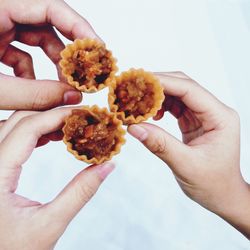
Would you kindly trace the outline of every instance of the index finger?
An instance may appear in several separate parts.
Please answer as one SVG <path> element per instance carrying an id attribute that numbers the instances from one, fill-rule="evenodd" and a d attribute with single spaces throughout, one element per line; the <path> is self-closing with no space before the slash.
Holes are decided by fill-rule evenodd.
<path id="1" fill-rule="evenodd" d="M 193 80 L 167 75 L 160 74 L 156 74 L 160 81 L 164 89 L 165 94 L 172 96 L 177 97 L 190 109 L 196 113 L 201 114 L 218 114 L 221 110 L 225 108 L 225 105 L 221 102 L 213 95 L 207 90 Z"/>
<path id="2" fill-rule="evenodd" d="M 38 141 L 42 136 L 53 132 L 59 130 L 63 126 L 64 122 L 64 118 L 71 113 L 72 108 L 61 108 L 40 113 L 25 117 L 20 121 L 17 124 L 13 129 L 4 139 L 0 145 L 0 190 L 4 192 L 14 192 L 16 188 L 20 173 L 22 164 L 26 162 L 33 150 L 36 146 Z"/>
<path id="3" fill-rule="evenodd" d="M 78 38 L 83 38 L 87 37 L 99 40 L 101 40 L 97 35 L 94 30 L 88 22 L 68 5 L 62 0 L 40 0 L 35 2 L 32 0 L 25 1 L 13 0 L 11 5 L 8 0 L 0 4 L 4 5 L 1 7 L 7 11 L 3 12 L 1 18 L 0 18 L 5 25 L 0 27 L 0 32 L 5 32 L 13 28 L 16 23 L 20 24 L 41 25 L 47 24 L 51 24 L 57 28 L 64 36 L 71 40 Z"/>
<path id="4" fill-rule="evenodd" d="M 99 40 L 101 40 L 95 32 L 91 25 L 88 22 L 88 21 L 81 16 L 68 5 L 68 4 L 63 1 L 55 0 L 56 1 L 51 1 L 47 9 L 47 21 L 57 28 L 64 36 L 71 40 L 73 40 L 77 38 L 85 38 L 87 37 Z"/>

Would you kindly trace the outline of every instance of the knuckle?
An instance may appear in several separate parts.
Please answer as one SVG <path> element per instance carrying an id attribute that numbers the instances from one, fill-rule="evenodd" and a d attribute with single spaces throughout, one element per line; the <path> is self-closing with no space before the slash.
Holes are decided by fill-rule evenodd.
<path id="1" fill-rule="evenodd" d="M 95 194 L 96 190 L 93 185 L 92 185 L 87 181 L 85 181 L 85 183 L 81 185 L 79 185 L 79 187 L 77 191 L 77 199 L 80 201 L 84 201 L 84 203 L 88 202 L 93 196 Z"/>
<path id="2" fill-rule="evenodd" d="M 31 118 L 30 116 L 24 116 L 26 117 L 22 117 L 18 122 L 18 126 L 21 127 L 26 127 L 28 123 L 29 124 L 30 124 L 32 119 Z"/>
<path id="3" fill-rule="evenodd" d="M 164 137 L 157 137 L 152 143 L 151 148 L 150 146 L 150 150 L 153 154 L 160 155 L 166 154 L 167 152 L 166 139 L 165 141 Z"/>
<path id="4" fill-rule="evenodd" d="M 201 87 L 199 83 L 194 80 L 190 78 L 189 78 L 185 80 L 190 84 L 190 86 L 189 88 L 193 88 L 189 91 L 191 91 L 193 90 L 194 87 L 197 91 L 197 86 L 199 90 L 200 88 Z"/>
<path id="5" fill-rule="evenodd" d="M 39 88 L 35 90 L 35 91 L 31 105 L 31 108 L 34 110 L 44 110 L 50 107 L 55 107 L 58 102 L 56 99 L 56 95 L 53 95 L 53 91 L 50 90 L 52 89 L 44 88 Z"/>
<path id="6" fill-rule="evenodd" d="M 30 54 L 26 52 L 23 52 L 23 61 L 22 59 L 23 63 L 29 64 L 32 64 L 33 62 L 33 60 Z"/>
<path id="7" fill-rule="evenodd" d="M 228 108 L 229 114 L 232 119 L 237 122 L 239 122 L 240 121 L 240 117 L 237 111 L 232 108 Z"/>
<path id="8" fill-rule="evenodd" d="M 10 119 L 13 119 L 18 121 L 19 120 L 26 116 L 27 112 L 28 111 L 15 111 L 10 117 Z"/>
<path id="9" fill-rule="evenodd" d="M 179 76 L 183 76 L 182 77 L 187 79 L 191 79 L 187 74 L 182 71 L 178 71 L 176 72 Z"/>
<path id="10" fill-rule="evenodd" d="M 28 125 L 26 124 L 31 122 L 31 117 L 32 117 L 39 112 L 31 111 L 15 111 L 6 122 L 7 122 L 8 126 L 6 127 L 11 128 L 16 126 L 19 127 L 27 126 Z"/>
<path id="11" fill-rule="evenodd" d="M 48 91 L 44 90 L 43 90 L 39 88 L 39 89 L 36 90 L 34 96 L 32 103 L 32 109 L 45 109 L 47 105 L 46 94 L 47 96 L 46 92 Z"/>
<path id="12" fill-rule="evenodd" d="M 186 74 L 184 72 L 180 71 L 176 71 L 176 73 L 180 74 L 178 75 L 186 76 Z"/>
<path id="13" fill-rule="evenodd" d="M 21 67 L 31 67 L 29 66 L 33 65 L 33 61 L 32 56 L 28 53 L 22 50 L 18 50 L 14 51 L 16 52 L 16 61 L 15 65 L 12 66 Z"/>

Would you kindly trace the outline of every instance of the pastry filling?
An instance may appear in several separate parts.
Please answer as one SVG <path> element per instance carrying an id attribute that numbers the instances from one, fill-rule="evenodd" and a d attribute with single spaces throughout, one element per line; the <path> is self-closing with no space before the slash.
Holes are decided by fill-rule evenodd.
<path id="1" fill-rule="evenodd" d="M 142 115 L 142 116 L 150 112 L 154 104 L 154 93 L 153 86 L 142 77 L 138 77 L 134 79 L 124 80 L 119 84 L 117 86 L 115 90 L 115 92 L 116 98 L 115 103 L 118 107 L 118 112 L 123 112 L 125 113 L 125 117 L 132 115 L 135 117 Z"/>
<path id="2" fill-rule="evenodd" d="M 104 83 L 109 76 L 112 70 L 111 52 L 107 51 L 104 46 L 96 46 L 89 49 L 77 50 L 75 51 L 71 60 L 74 66 L 72 76 L 74 81 L 79 82 L 80 86 L 84 85 L 88 88 L 92 86 L 98 87 L 98 85 Z"/>
<path id="3" fill-rule="evenodd" d="M 89 160 L 93 158 L 99 159 L 106 156 L 109 156 L 110 154 L 115 148 L 116 143 L 118 139 L 116 135 L 117 133 L 117 125 L 113 123 L 111 117 L 108 117 L 106 114 L 100 113 L 94 115 L 89 112 L 85 110 L 73 110 L 72 116 L 69 118 L 65 132 L 67 139 L 72 145 L 72 149 L 77 151 L 79 155 L 85 155 L 87 158 Z"/>

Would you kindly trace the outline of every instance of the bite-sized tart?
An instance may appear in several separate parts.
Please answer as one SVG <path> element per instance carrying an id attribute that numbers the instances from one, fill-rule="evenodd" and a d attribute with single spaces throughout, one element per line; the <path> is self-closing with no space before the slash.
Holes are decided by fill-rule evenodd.
<path id="1" fill-rule="evenodd" d="M 99 164 L 109 160 L 116 154 L 120 152 L 121 147 L 125 142 L 124 136 L 126 131 L 122 127 L 122 122 L 118 120 L 115 114 L 110 112 L 105 108 L 100 109 L 97 105 L 91 107 L 85 106 L 79 109 L 72 110 L 72 114 L 66 118 L 64 127 L 63 128 L 64 136 L 63 140 L 67 147 L 68 151 L 72 153 L 77 159 L 93 164 Z"/>
<path id="2" fill-rule="evenodd" d="M 69 84 L 81 91 L 90 93 L 98 91 L 109 85 L 109 82 L 113 80 L 116 73 L 118 69 L 116 65 L 116 59 L 113 58 L 111 51 L 107 50 L 105 44 L 95 40 L 87 38 L 82 40 L 77 39 L 71 44 L 67 45 L 65 49 L 61 53 L 62 58 L 60 62 L 60 66 L 63 74 L 66 78 Z"/>
<path id="3" fill-rule="evenodd" d="M 164 95 L 163 90 L 158 79 L 151 73 L 143 70 L 130 69 L 129 71 L 123 72 L 120 76 L 116 77 L 116 80 L 110 85 L 109 90 L 109 95 L 108 99 L 110 108 L 111 111 L 117 113 L 117 118 L 122 120 L 124 125 L 128 125 L 141 122 L 146 120 L 151 117 L 156 115 L 158 110 L 161 109 L 161 106 L 164 99 Z"/>

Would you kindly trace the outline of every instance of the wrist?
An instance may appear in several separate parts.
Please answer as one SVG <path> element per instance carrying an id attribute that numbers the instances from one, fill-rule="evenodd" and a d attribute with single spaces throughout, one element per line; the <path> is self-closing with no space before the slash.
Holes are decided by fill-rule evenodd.
<path id="1" fill-rule="evenodd" d="M 215 208 L 213 212 L 215 213 L 234 227 L 243 234 L 250 240 L 250 185 L 243 180 L 240 181 L 236 183 L 238 184 L 234 184 L 234 188 L 228 190 L 227 195 L 223 196 L 221 203 L 221 205 L 219 205 Z"/>

